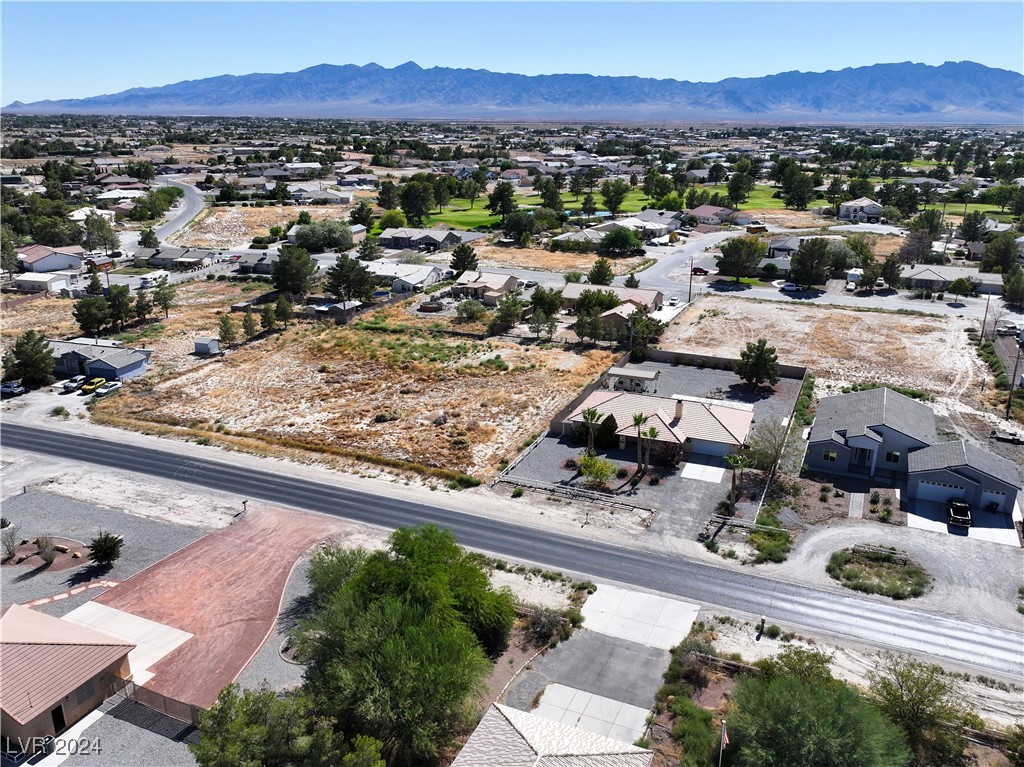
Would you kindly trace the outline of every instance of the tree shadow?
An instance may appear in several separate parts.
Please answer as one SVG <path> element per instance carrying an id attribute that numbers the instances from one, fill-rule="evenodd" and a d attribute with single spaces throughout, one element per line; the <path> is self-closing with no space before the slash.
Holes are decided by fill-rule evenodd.
<path id="1" fill-rule="evenodd" d="M 310 616 L 316 607 L 316 601 L 311 594 L 303 594 L 292 599 L 282 610 L 279 616 L 279 624 L 280 628 L 288 632 L 293 631 L 301 621 Z"/>
<path id="2" fill-rule="evenodd" d="M 13 579 L 13 583 L 19 583 L 27 581 L 50 569 L 50 565 L 46 563 L 43 563 L 28 571 L 19 575 Z"/>
<path id="3" fill-rule="evenodd" d="M 748 403 L 755 403 L 770 398 L 776 393 L 772 387 L 760 386 L 753 387 L 747 383 L 742 382 L 732 384 L 728 386 L 728 394 L 726 398 L 733 401 L 738 401 Z"/>
<path id="4" fill-rule="evenodd" d="M 745 283 L 738 283 L 730 281 L 715 280 L 707 285 L 712 290 L 720 292 L 733 292 L 750 290 L 752 286 Z"/>
<path id="5" fill-rule="evenodd" d="M 69 587 L 73 587 L 84 584 L 102 577 L 108 574 L 112 570 L 113 564 L 104 564 L 90 563 L 85 567 L 77 569 L 67 578 L 66 583 Z"/>

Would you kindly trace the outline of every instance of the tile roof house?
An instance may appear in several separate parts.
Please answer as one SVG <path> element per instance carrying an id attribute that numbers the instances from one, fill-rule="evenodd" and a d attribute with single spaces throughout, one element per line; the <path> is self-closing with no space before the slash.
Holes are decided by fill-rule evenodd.
<path id="1" fill-rule="evenodd" d="M 5 749 L 19 750 L 16 743 L 58 734 L 93 710 L 114 691 L 114 680 L 131 680 L 128 654 L 135 646 L 91 629 L 38 612 L 21 605 L 11 605 L 0 616 L 0 720 Z"/>
<path id="2" fill-rule="evenodd" d="M 572 308 L 582 293 L 587 290 L 597 290 L 610 292 L 614 294 L 624 303 L 628 301 L 645 306 L 651 311 L 656 311 L 662 307 L 664 297 L 662 291 L 638 288 L 628 288 L 611 285 L 594 285 L 587 283 L 567 283 L 562 290 L 562 299 L 564 308 Z"/>
<path id="3" fill-rule="evenodd" d="M 996 503 L 1000 511 L 1012 513 L 1022 483 L 1013 464 L 967 442 L 937 442 L 934 411 L 927 405 L 885 387 L 823 398 L 818 404 L 817 414 L 809 436 L 804 462 L 809 469 L 836 474 L 878 476 L 907 482 L 907 497 L 918 500 L 944 502 L 951 497 L 962 497 L 977 508 Z"/>
<path id="4" fill-rule="evenodd" d="M 453 763 L 451 767 L 652 767 L 653 752 L 611 738 L 499 704 L 493 703 Z"/>
<path id="5" fill-rule="evenodd" d="M 496 306 L 499 299 L 508 292 L 517 289 L 518 279 L 513 275 L 475 271 L 466 271 L 456 279 L 456 284 L 451 287 L 451 294 L 453 298 L 474 298 L 481 301 L 486 305 Z"/>
<path id="6" fill-rule="evenodd" d="M 636 439 L 636 428 L 633 424 L 633 414 L 642 413 L 649 418 L 644 428 L 656 427 L 659 433 L 654 441 L 679 444 L 685 452 L 721 456 L 734 451 L 744 444 L 753 422 L 753 407 L 749 404 L 676 395 L 669 397 L 647 396 L 625 392 L 598 390 L 587 397 L 563 420 L 563 433 L 569 433 L 575 425 L 584 423 L 582 412 L 594 407 L 602 416 L 614 415 L 621 447 L 625 447 L 627 441 Z"/>

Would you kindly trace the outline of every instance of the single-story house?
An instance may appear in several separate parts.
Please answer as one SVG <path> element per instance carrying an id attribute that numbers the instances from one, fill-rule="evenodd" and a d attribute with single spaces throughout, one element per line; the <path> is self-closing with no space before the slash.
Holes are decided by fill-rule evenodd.
<path id="1" fill-rule="evenodd" d="M 152 267 L 164 268 L 172 267 L 177 259 L 184 257 L 190 252 L 188 248 L 166 247 L 160 247 L 156 248 L 141 248 L 136 252 L 134 257 L 136 262 L 145 264 Z"/>
<path id="2" fill-rule="evenodd" d="M 653 752 L 606 736 L 592 733 L 578 727 L 548 719 L 534 713 L 522 711 L 495 702 L 488 710 L 450 767 L 576 767 L 651 767 L 653 763 Z"/>
<path id="3" fill-rule="evenodd" d="M 965 441 L 939 443 L 911 453 L 909 459 L 908 496 L 922 500 L 943 502 L 952 497 L 962 498 L 976 508 L 985 508 L 994 503 L 999 512 L 1012 513 L 1021 484 L 1016 468 L 1010 461 Z"/>
<path id="4" fill-rule="evenodd" d="M 105 256 L 90 256 L 84 260 L 84 267 L 90 271 L 108 271 L 114 269 L 114 261 L 111 257 Z"/>
<path id="5" fill-rule="evenodd" d="M 628 288 L 616 286 L 594 285 L 587 283 L 567 283 L 562 290 L 562 299 L 564 308 L 573 308 L 580 295 L 586 290 L 596 290 L 610 292 L 616 295 L 622 303 L 631 302 L 647 307 L 651 311 L 655 311 L 661 308 L 664 300 L 663 294 L 657 290 L 637 288 Z"/>
<path id="6" fill-rule="evenodd" d="M 373 188 L 377 182 L 377 177 L 373 174 L 345 174 L 337 177 L 336 184 L 343 187 L 358 187 Z"/>
<path id="7" fill-rule="evenodd" d="M 882 214 L 882 205 L 870 198 L 862 197 L 839 204 L 838 219 L 859 222 L 877 223 L 880 219 Z"/>
<path id="8" fill-rule="evenodd" d="M 935 291 L 945 291 L 954 280 L 962 277 L 967 279 L 975 285 L 979 293 L 984 294 L 1001 295 L 1003 291 L 1003 274 L 996 273 L 980 272 L 976 269 L 962 267 L 938 265 L 921 265 L 902 273 L 902 279 L 905 286 L 915 289 L 919 288 Z"/>
<path id="9" fill-rule="evenodd" d="M 705 204 L 697 207 L 689 211 L 689 215 L 695 218 L 702 224 L 718 225 L 729 222 L 735 211 L 728 208 Z"/>
<path id="10" fill-rule="evenodd" d="M 772 258 L 789 257 L 799 250 L 800 246 L 806 241 L 810 239 L 822 239 L 840 241 L 844 239 L 841 235 L 817 235 L 813 236 L 792 236 L 773 240 L 769 243 L 767 251 L 767 257 Z"/>
<path id="11" fill-rule="evenodd" d="M 0 616 L 0 725 L 3 733 L 3 749 L 20 752 L 19 743 L 27 744 L 34 738 L 54 737 L 79 721 L 113 694 L 115 681 L 130 681 L 132 676 L 128 655 L 136 646 L 92 629 L 36 611 L 22 605 L 11 605 Z"/>
<path id="12" fill-rule="evenodd" d="M 324 189 L 317 185 L 289 184 L 288 188 L 292 199 L 301 202 L 313 202 L 329 204 L 352 204 L 354 194 L 350 191 L 341 191 L 328 188 Z"/>
<path id="13" fill-rule="evenodd" d="M 474 298 L 487 305 L 494 306 L 508 292 L 517 289 L 518 281 L 514 275 L 508 275 L 479 271 L 467 271 L 460 275 L 451 289 L 452 298 Z"/>
<path id="14" fill-rule="evenodd" d="M 305 307 L 304 314 L 310 316 L 320 319 L 334 319 L 336 323 L 341 324 L 345 322 L 363 306 L 363 303 L 356 301 L 345 301 L 333 303 L 312 305 Z"/>
<path id="15" fill-rule="evenodd" d="M 197 355 L 211 355 L 220 353 L 220 339 L 217 337 L 198 337 L 194 339 L 194 353 Z"/>
<path id="16" fill-rule="evenodd" d="M 633 414 L 642 413 L 648 417 L 644 429 L 657 428 L 658 434 L 653 441 L 678 444 L 683 452 L 720 456 L 736 451 L 744 444 L 753 422 L 753 406 L 749 404 L 676 395 L 668 398 L 616 391 L 598 390 L 587 397 L 563 420 L 563 434 L 569 434 L 577 424 L 584 424 L 583 412 L 593 407 L 603 418 L 609 415 L 614 416 L 621 449 L 625 449 L 627 443 L 635 444 L 637 430 L 633 423 Z"/>
<path id="17" fill-rule="evenodd" d="M 104 219 L 111 223 L 115 221 L 115 215 L 113 211 L 109 210 L 99 209 L 92 207 L 82 207 L 71 212 L 68 216 L 68 220 L 84 223 L 87 218 L 94 215 Z"/>
<path id="18" fill-rule="evenodd" d="M 126 380 L 144 373 L 152 354 L 151 350 L 137 349 L 126 347 L 120 342 L 100 339 L 78 338 L 68 341 L 48 340 L 54 361 L 54 375 L 70 377 L 77 375 Z"/>
<path id="19" fill-rule="evenodd" d="M 383 259 L 380 259 L 363 264 L 374 276 L 379 284 L 389 286 L 395 292 L 407 292 L 420 291 L 441 279 L 442 271 L 438 266 L 426 264 L 403 264 Z"/>
<path id="20" fill-rule="evenodd" d="M 240 274 L 248 274 L 271 275 L 273 272 L 273 265 L 279 260 L 279 254 L 275 252 L 269 252 L 257 254 L 249 253 L 242 254 L 242 258 L 235 262 Z"/>
<path id="21" fill-rule="evenodd" d="M 780 277 L 784 277 L 788 276 L 791 266 L 791 259 L 788 255 L 784 256 L 764 258 L 759 262 L 758 269 L 763 274 L 768 266 L 774 267 L 774 274 Z"/>
<path id="22" fill-rule="evenodd" d="M 561 242 L 565 241 L 576 242 L 586 242 L 591 244 L 595 247 L 600 244 L 607 232 L 593 227 L 570 232 L 554 237 L 553 241 Z"/>
<path id="23" fill-rule="evenodd" d="M 25 271 L 40 273 L 71 269 L 80 271 L 85 253 L 84 249 L 79 246 L 65 246 L 58 248 L 36 244 L 16 249 L 21 268 Z"/>
<path id="24" fill-rule="evenodd" d="M 16 290 L 27 293 L 49 292 L 56 293 L 69 287 L 67 275 L 55 273 L 48 273 L 38 274 L 29 272 L 19 274 L 15 277 L 14 286 Z"/>
<path id="25" fill-rule="evenodd" d="M 1021 484 L 1016 468 L 1011 462 L 964 441 L 937 442 L 934 411 L 927 405 L 884 387 L 823 398 L 818 404 L 817 414 L 810 435 L 804 461 L 808 468 L 827 473 L 878 476 L 907 483 L 907 498 L 943 502 L 952 497 L 962 498 L 978 509 L 995 502 L 1001 512 L 1012 513 Z"/>
<path id="26" fill-rule="evenodd" d="M 380 234 L 379 243 L 384 248 L 406 248 L 430 250 L 447 250 L 459 244 L 471 242 L 483 238 L 485 234 L 456 230 L 431 229 L 411 228 L 387 228 Z"/>
<path id="27" fill-rule="evenodd" d="M 663 210 L 649 208 L 635 214 L 635 218 L 640 220 L 656 224 L 664 228 L 665 232 L 677 231 L 681 225 L 681 212 L 677 211 Z"/>

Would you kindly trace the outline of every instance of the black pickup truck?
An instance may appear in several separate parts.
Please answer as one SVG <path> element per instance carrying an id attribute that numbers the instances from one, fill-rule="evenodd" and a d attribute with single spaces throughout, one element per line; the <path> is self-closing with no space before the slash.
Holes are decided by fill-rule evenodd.
<path id="1" fill-rule="evenodd" d="M 949 525 L 965 527 L 970 527 L 972 522 L 970 505 L 965 500 L 954 498 L 947 499 L 947 521 Z"/>

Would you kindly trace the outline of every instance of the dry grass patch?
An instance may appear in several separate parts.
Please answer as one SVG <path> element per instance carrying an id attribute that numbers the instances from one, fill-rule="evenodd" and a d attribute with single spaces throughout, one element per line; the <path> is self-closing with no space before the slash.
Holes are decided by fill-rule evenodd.
<path id="1" fill-rule="evenodd" d="M 301 211 L 308 211 L 314 220 L 329 219 L 347 221 L 351 206 L 330 205 L 326 206 L 290 206 L 286 207 L 272 206 L 257 208 L 231 206 L 205 209 L 189 226 L 170 238 L 174 245 L 203 248 L 226 249 L 247 247 L 254 236 L 267 235 L 271 226 L 283 226 L 288 222 L 296 219 Z"/>
<path id="2" fill-rule="evenodd" d="M 549 271 L 589 271 L 599 256 L 593 253 L 582 253 L 556 252 L 535 248 L 504 247 L 489 245 L 482 245 L 478 247 L 474 245 L 482 266 L 498 266 L 506 268 L 535 269 Z M 611 260 L 616 275 L 623 275 L 640 265 L 646 259 L 641 256 Z"/>
<path id="3" fill-rule="evenodd" d="M 72 310 L 75 302 L 71 299 L 53 298 L 42 298 L 30 301 L 3 312 L 3 321 L 0 327 L 0 347 L 4 352 L 13 345 L 19 335 L 30 329 L 36 330 L 47 336 L 60 338 L 78 334 L 78 326 L 73 317 Z"/>

